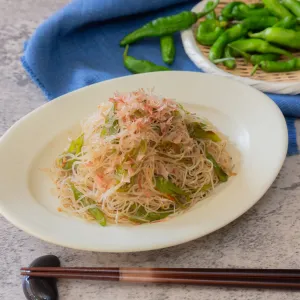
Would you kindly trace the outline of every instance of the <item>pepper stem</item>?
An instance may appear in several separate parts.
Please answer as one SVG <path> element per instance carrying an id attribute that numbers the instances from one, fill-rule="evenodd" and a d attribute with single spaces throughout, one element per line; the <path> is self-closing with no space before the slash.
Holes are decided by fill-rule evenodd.
<path id="1" fill-rule="evenodd" d="M 215 65 L 216 64 L 221 63 L 227 61 L 235 61 L 236 59 L 232 57 L 227 57 L 229 58 L 223 58 L 214 60 Z"/>
<path id="2" fill-rule="evenodd" d="M 129 45 L 127 44 L 124 51 L 123 56 L 124 60 L 128 55 L 128 53 Z"/>
<path id="3" fill-rule="evenodd" d="M 237 52 L 241 55 L 242 55 L 242 56 L 247 62 L 251 62 L 250 61 L 251 56 L 247 53 L 239 49 L 234 47 L 229 44 L 228 46 L 233 50 Z"/>
<path id="4" fill-rule="evenodd" d="M 250 76 L 253 76 L 256 72 L 259 66 L 259 64 L 256 64 L 253 68 L 251 72 Z"/>

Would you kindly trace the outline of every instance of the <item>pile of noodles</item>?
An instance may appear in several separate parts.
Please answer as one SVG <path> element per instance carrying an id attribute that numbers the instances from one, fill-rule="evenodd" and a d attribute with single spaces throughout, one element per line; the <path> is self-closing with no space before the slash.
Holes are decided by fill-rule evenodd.
<path id="1" fill-rule="evenodd" d="M 53 168 L 52 172 L 61 204 L 60 210 L 74 213 L 86 219 L 93 220 L 93 215 L 89 213 L 91 208 L 98 208 L 104 215 L 108 222 L 123 223 L 135 222 L 140 223 L 152 221 L 147 217 L 157 213 L 164 213 L 164 216 L 173 216 L 191 207 L 210 193 L 220 182 L 213 165 L 212 161 L 207 158 L 207 153 L 211 154 L 222 169 L 229 177 L 232 173 L 232 159 L 226 151 L 226 142 L 218 133 L 219 141 L 191 137 L 188 129 L 189 124 L 197 122 L 207 131 L 216 132 L 212 125 L 185 110 L 181 105 L 171 99 L 161 98 L 142 89 L 134 92 L 122 94 L 116 93 L 107 104 L 103 104 L 98 107 L 98 111 L 91 116 L 82 123 L 82 133 L 77 139 L 81 139 L 82 145 L 77 148 L 77 152 L 70 152 L 66 149 L 57 159 Z M 156 185 L 157 178 L 170 182 L 184 192 L 184 197 L 171 193 L 158 189 Z M 81 193 L 79 198 L 74 196 L 74 188 Z M 88 203 L 82 199 L 89 199 Z"/>

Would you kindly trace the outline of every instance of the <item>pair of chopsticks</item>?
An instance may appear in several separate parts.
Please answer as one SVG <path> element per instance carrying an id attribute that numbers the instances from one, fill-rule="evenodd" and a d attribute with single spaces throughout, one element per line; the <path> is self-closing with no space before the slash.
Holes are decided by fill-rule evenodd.
<path id="1" fill-rule="evenodd" d="M 73 267 L 69 268 L 65 267 L 32 267 L 30 268 L 21 268 L 21 275 L 36 277 L 48 277 L 74 279 L 93 280 L 115 281 L 137 283 L 166 283 L 203 285 L 218 286 L 250 287 L 257 288 L 279 288 L 296 289 L 300 290 L 300 270 L 284 269 L 218 269 L 196 268 L 97 268 Z"/>

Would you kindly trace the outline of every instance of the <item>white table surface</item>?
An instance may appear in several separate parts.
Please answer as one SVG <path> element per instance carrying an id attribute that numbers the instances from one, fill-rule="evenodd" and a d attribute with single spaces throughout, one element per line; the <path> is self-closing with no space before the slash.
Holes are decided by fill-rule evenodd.
<path id="1" fill-rule="evenodd" d="M 179 246 L 161 250 L 140 253 L 124 254 L 105 254 L 73 250 L 46 243 L 28 235 L 12 225 L 0 216 L 0 299 L 7 300 L 25 299 L 21 287 L 21 279 L 18 271 L 21 266 L 25 266 L 38 256 L 52 254 L 59 256 L 64 266 L 110 266 L 201 267 L 300 268 L 300 156 L 286 158 L 284 166 L 275 182 L 263 198 L 250 211 L 228 226 L 206 237 Z M 45 97 L 32 83 L 22 68 L 19 60 L 24 42 L 41 22 L 59 8 L 66 4 L 67 0 L 0 0 L 0 136 L 17 120 L 45 102 Z M 151 285 L 136 285 L 115 283 L 61 280 L 59 284 L 60 300 L 90 299 L 155 300 L 173 299 L 178 300 L 190 299 L 205 300 L 257 300 L 264 299 L 275 300 L 300 299 L 300 293 L 280 291 L 213 288 L 209 287 Z"/>

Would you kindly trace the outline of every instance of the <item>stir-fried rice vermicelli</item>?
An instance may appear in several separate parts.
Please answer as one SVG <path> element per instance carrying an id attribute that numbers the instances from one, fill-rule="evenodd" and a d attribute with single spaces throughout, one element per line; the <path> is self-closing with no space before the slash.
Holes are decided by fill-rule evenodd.
<path id="1" fill-rule="evenodd" d="M 139 90 L 131 93 L 121 94 L 117 93 L 109 99 L 110 103 L 100 105 L 97 112 L 82 123 L 82 134 L 70 143 L 69 147 L 58 157 L 52 170 L 59 198 L 61 202 L 60 210 L 71 212 L 90 220 L 95 220 L 100 224 L 105 226 L 107 222 L 114 223 L 142 223 L 156 221 L 181 213 L 205 197 L 220 183 L 226 181 L 232 174 L 232 160 L 226 150 L 226 142 L 207 121 L 202 120 L 193 114 L 187 111 L 179 104 L 171 99 L 161 98 L 143 90 Z"/>

